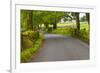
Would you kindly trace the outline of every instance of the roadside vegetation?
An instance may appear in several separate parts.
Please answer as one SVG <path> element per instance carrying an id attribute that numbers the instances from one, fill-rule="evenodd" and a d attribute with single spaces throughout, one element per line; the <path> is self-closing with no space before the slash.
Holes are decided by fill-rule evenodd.
<path id="1" fill-rule="evenodd" d="M 41 46 L 43 42 L 44 38 L 42 34 L 41 34 L 39 38 L 35 41 L 34 40 L 34 44 L 31 40 L 28 40 L 32 42 L 30 43 L 27 41 L 26 41 L 29 47 L 30 44 L 32 46 L 29 48 L 27 48 L 21 51 L 21 62 L 26 62 L 30 60 L 33 56 L 33 54 L 34 56 L 36 52 L 37 54 L 37 52 Z"/>
<path id="2" fill-rule="evenodd" d="M 70 36 L 81 39 L 83 41 L 89 44 L 89 36 L 90 38 L 89 33 L 89 29 L 90 31 L 89 26 L 87 22 L 81 22 L 80 25 L 80 33 L 78 37 L 76 34 L 76 29 L 75 24 L 73 24 L 69 22 L 69 23 L 66 24 L 66 22 L 64 26 L 64 24 L 56 24 L 59 26 L 57 27 L 61 26 L 63 28 L 58 28 L 54 30 L 53 30 L 50 32 L 48 33 L 57 34 L 61 34 L 66 36 Z"/>
<path id="3" fill-rule="evenodd" d="M 36 52 L 37 54 L 37 52 L 41 46 L 43 42 L 44 38 L 44 37 L 43 33 L 38 34 L 40 35 L 38 39 L 35 38 L 37 38 L 35 32 L 31 31 L 25 31 L 27 32 L 23 32 L 22 35 L 21 40 L 22 38 L 21 45 L 22 43 L 21 47 L 22 45 L 21 52 L 21 62 L 26 62 L 30 60 L 33 56 L 33 54 L 34 56 Z"/>

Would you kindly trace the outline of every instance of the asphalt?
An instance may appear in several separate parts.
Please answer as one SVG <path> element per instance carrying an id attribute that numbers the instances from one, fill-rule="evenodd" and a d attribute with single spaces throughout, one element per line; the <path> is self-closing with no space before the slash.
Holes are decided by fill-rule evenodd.
<path id="1" fill-rule="evenodd" d="M 55 34 L 45 34 L 45 40 L 42 46 L 39 51 L 31 60 L 31 62 L 41 62 L 56 61 L 62 61 L 77 60 L 88 60 L 89 58 L 89 45 L 85 43 L 78 39 L 70 37 L 70 36 L 59 35 Z"/>

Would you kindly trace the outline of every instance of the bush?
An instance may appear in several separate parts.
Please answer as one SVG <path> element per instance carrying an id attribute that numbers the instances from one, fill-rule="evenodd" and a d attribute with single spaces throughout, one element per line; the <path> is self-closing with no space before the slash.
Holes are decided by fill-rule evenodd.
<path id="1" fill-rule="evenodd" d="M 83 29 L 81 29 L 80 32 L 80 39 L 89 44 L 89 39 L 90 41 L 89 36 L 90 38 L 89 34 L 89 30 Z"/>
<path id="2" fill-rule="evenodd" d="M 36 52 L 37 52 L 42 44 L 44 37 L 42 33 L 41 33 L 39 38 L 33 42 L 35 43 L 33 45 L 32 43 L 32 48 L 28 48 L 22 51 L 21 52 L 21 62 L 26 62 L 30 60 L 31 58 L 35 53 Z"/>
<path id="3" fill-rule="evenodd" d="M 21 50 L 27 49 L 28 48 L 32 48 L 34 41 L 35 37 L 34 39 L 34 31 L 24 31 L 26 32 L 22 32 L 21 35 Z"/>
<path id="4" fill-rule="evenodd" d="M 78 38 L 85 42 L 89 44 L 89 30 L 83 29 L 81 29 L 79 35 L 77 35 L 77 29 L 73 28 L 71 29 L 70 30 L 71 36 L 74 37 Z"/>
<path id="5" fill-rule="evenodd" d="M 29 40 L 30 39 L 23 38 L 23 40 L 21 40 L 21 50 L 26 50 L 24 49 L 31 48 L 33 45 L 33 41 Z"/>
<path id="6" fill-rule="evenodd" d="M 21 35 L 21 39 L 26 38 L 24 39 L 29 39 L 33 41 L 35 38 L 36 33 L 33 31 L 24 31 L 26 32 L 22 32 Z"/>

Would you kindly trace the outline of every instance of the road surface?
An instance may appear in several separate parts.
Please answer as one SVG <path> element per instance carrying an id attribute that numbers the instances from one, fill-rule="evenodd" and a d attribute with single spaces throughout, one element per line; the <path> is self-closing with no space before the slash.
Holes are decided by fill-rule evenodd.
<path id="1" fill-rule="evenodd" d="M 39 51 L 36 55 L 36 56 L 32 58 L 31 62 L 40 62 L 55 61 L 61 61 L 76 60 L 88 60 L 89 58 L 89 46 L 85 43 L 81 41 L 78 39 L 67 36 L 67 37 L 62 35 L 52 34 L 45 34 L 45 40 L 42 46 Z"/>

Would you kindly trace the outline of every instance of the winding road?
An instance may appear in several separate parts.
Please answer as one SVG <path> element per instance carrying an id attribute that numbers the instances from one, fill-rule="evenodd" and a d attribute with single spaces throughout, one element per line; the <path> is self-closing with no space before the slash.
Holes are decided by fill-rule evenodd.
<path id="1" fill-rule="evenodd" d="M 67 37 L 63 35 L 51 34 L 45 34 L 45 40 L 42 46 L 39 51 L 34 58 L 32 58 L 31 62 L 39 62 L 54 61 L 61 61 L 76 60 L 88 60 L 89 58 L 89 46 L 85 43 L 78 39 L 67 36 Z"/>

